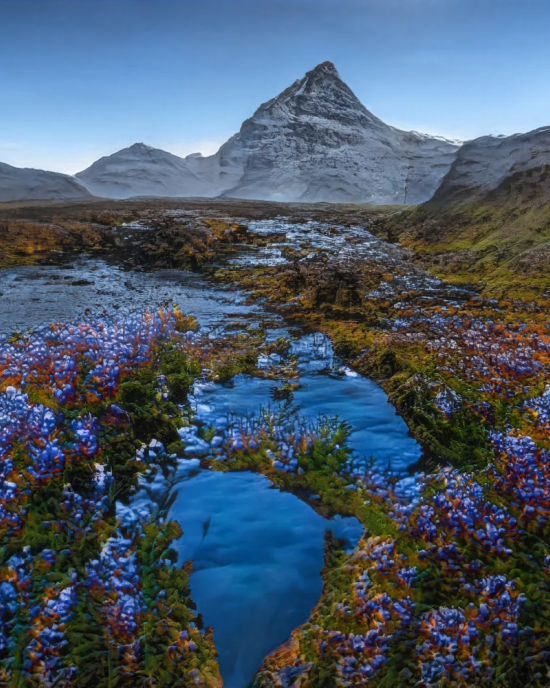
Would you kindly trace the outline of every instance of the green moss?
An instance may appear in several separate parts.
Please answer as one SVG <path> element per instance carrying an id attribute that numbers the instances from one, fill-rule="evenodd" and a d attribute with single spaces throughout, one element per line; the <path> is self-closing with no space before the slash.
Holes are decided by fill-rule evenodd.
<path id="1" fill-rule="evenodd" d="M 375 230 L 381 237 L 399 242 L 415 250 L 420 260 L 434 275 L 451 282 L 477 282 L 487 294 L 520 298 L 539 298 L 550 285 L 547 255 L 550 250 L 550 204 L 523 206 L 463 204 L 443 207 L 428 205 L 394 214 L 379 222 Z"/>
<path id="2" fill-rule="evenodd" d="M 213 370 L 213 374 L 216 380 L 220 382 L 227 382 L 239 373 L 250 374 L 256 372 L 257 360 L 257 353 L 252 352 L 248 352 L 244 354 L 236 354 L 232 356 L 226 361 L 215 366 Z"/>

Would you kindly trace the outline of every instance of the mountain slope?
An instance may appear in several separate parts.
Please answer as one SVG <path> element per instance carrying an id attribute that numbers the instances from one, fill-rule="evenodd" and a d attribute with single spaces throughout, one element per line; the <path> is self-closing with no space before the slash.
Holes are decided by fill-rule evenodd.
<path id="1" fill-rule="evenodd" d="M 77 173 L 76 177 L 95 195 L 117 198 L 126 198 L 134 196 L 211 196 L 213 188 L 211 180 L 203 180 L 193 168 L 194 156 L 184 159 L 162 150 L 151 147 L 141 143 L 137 143 L 112 155 L 101 158 L 84 171 Z"/>
<path id="2" fill-rule="evenodd" d="M 262 105 L 231 139 L 212 157 L 190 156 L 184 159 L 142 144 L 137 144 L 98 161 L 76 176 L 95 194 L 120 198 L 141 195 L 174 196 L 225 196 L 274 200 L 391 203 L 419 203 L 430 198 L 453 162 L 458 145 L 440 138 L 399 130 L 385 124 L 366 109 L 339 76 L 333 64 L 327 62 L 318 66 L 275 98 Z"/>
<path id="3" fill-rule="evenodd" d="M 546 127 L 528 133 L 505 137 L 482 137 L 465 144 L 433 198 L 427 203 L 411 211 L 407 210 L 389 219 L 382 229 L 382 235 L 401 242 L 414 249 L 425 265 L 430 266 L 437 275 L 448 280 L 465 281 L 478 281 L 481 287 L 495 294 L 524 298 L 540 298 L 550 287 L 550 128 Z"/>
<path id="4" fill-rule="evenodd" d="M 491 193 L 509 186 L 514 186 L 517 194 L 519 181 L 523 178 L 527 180 L 532 178 L 534 170 L 550 164 L 550 127 L 544 127 L 527 133 L 504 137 L 484 136 L 466 143 L 459 151 L 451 168 L 433 197 L 433 202 L 439 204 L 479 201 Z"/>
<path id="5" fill-rule="evenodd" d="M 0 202 L 26 200 L 80 200 L 92 197 L 89 191 L 81 185 L 77 179 L 68 175 L 28 168 L 19 168 L 0 162 Z"/>
<path id="6" fill-rule="evenodd" d="M 366 109 L 340 77 L 333 64 L 327 62 L 318 66 L 275 98 L 261 106 L 252 117 L 244 123 L 239 133 L 227 142 L 217 154 L 221 185 L 226 187 L 225 196 L 279 200 L 368 202 L 377 203 L 417 203 L 429 199 L 453 162 L 458 145 L 439 138 L 396 129 L 385 124 Z"/>

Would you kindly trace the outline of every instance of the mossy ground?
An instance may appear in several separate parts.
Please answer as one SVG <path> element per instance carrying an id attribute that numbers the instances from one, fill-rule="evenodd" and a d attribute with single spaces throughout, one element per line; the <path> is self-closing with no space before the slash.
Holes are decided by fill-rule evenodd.
<path id="1" fill-rule="evenodd" d="M 397 241 L 415 251 L 420 262 L 435 275 L 452 283 L 474 283 L 485 293 L 499 298 L 542 299 L 550 286 L 549 254 L 550 250 L 550 205 L 538 204 L 517 206 L 473 203 L 442 207 L 427 205 L 414 208 L 394 214 L 378 222 L 376 230 L 378 235 L 391 241 Z"/>

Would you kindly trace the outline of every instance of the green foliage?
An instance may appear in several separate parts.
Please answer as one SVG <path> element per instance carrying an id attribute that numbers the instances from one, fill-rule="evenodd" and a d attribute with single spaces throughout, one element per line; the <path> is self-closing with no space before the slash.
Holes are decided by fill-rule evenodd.
<path id="1" fill-rule="evenodd" d="M 220 382 L 227 382 L 238 374 L 240 373 L 251 374 L 256 371 L 257 359 L 257 353 L 252 352 L 248 352 L 241 355 L 236 354 L 230 357 L 230 359 L 214 368 L 215 379 Z"/>
<path id="2" fill-rule="evenodd" d="M 393 214 L 377 224 L 378 236 L 402 243 L 414 249 L 425 266 L 437 276 L 452 282 L 478 282 L 486 293 L 517 298 L 539 298 L 550 285 L 550 273 L 548 269 L 548 257 L 550 249 L 550 206 L 542 197 L 539 203 L 525 204 L 520 199 L 511 202 L 486 204 L 468 203 L 443 206 L 427 205 Z"/>

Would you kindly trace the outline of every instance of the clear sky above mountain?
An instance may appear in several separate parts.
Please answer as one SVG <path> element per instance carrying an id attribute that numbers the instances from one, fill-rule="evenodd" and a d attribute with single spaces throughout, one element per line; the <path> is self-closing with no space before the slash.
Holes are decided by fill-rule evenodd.
<path id="1" fill-rule="evenodd" d="M 73 173 L 85 168 L 94 160 L 140 140 L 181 155 L 199 150 L 211 154 L 262 104 L 319 63 L 330 59 L 363 103 L 380 118 L 395 126 L 466 139 L 489 133 L 514 133 L 550 124 L 550 40 L 550 2 L 543 0 L 0 0 L 0 96 L 0 162 Z"/>

